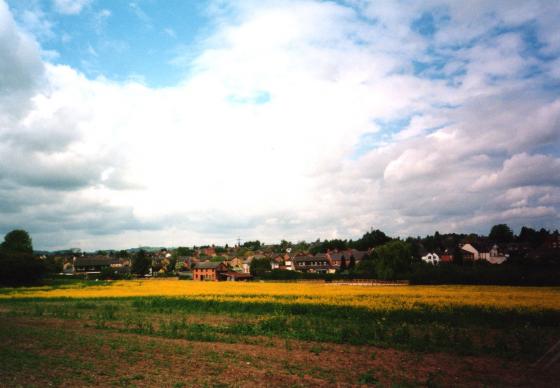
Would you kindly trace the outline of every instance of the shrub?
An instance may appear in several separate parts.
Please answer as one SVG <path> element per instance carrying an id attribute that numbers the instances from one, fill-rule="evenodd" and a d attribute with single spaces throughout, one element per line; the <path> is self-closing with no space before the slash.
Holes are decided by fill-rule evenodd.
<path id="1" fill-rule="evenodd" d="M 46 268 L 43 261 L 32 256 L 33 254 L 12 252 L 0 251 L 0 284 L 7 285 L 28 285 L 40 283 L 46 272 Z"/>

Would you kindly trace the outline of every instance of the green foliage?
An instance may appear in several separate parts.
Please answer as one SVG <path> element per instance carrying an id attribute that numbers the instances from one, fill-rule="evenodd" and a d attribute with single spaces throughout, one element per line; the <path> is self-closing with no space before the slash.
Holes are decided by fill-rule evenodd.
<path id="1" fill-rule="evenodd" d="M 215 246 L 215 250 L 216 254 L 222 254 L 227 253 L 227 248 L 225 247 L 219 246 Z"/>
<path id="2" fill-rule="evenodd" d="M 194 249 L 187 247 L 178 247 L 175 251 L 175 255 L 179 257 L 186 257 L 193 256 L 195 253 Z"/>
<path id="3" fill-rule="evenodd" d="M 28 233 L 24 230 L 13 230 L 6 234 L 4 238 L 4 242 L 1 244 L 1 248 L 6 251 L 21 253 L 27 253 L 32 254 L 33 252 L 32 240 Z"/>
<path id="4" fill-rule="evenodd" d="M 310 244 L 304 241 L 298 241 L 297 244 L 294 245 L 294 251 L 299 252 L 306 252 L 309 250 L 310 246 Z"/>
<path id="5" fill-rule="evenodd" d="M 46 273 L 45 263 L 41 260 L 28 253 L 11 252 L 1 251 L 0 249 L 0 284 L 7 285 L 27 285 L 36 284 L 40 282 Z"/>
<path id="6" fill-rule="evenodd" d="M 376 274 L 376 269 L 375 264 L 374 257 L 377 257 L 374 250 L 374 252 L 370 255 L 365 255 L 363 258 L 356 267 L 355 272 L 358 274 L 362 274 L 371 276 L 375 276 Z"/>
<path id="7" fill-rule="evenodd" d="M 549 342 L 557 336 L 560 313 L 555 310 L 532 311 L 512 309 L 502 309 L 472 306 L 441 306 L 417 305 L 413 308 L 371 310 L 363 307 L 287 303 L 283 298 L 289 299 L 295 296 L 278 296 L 278 301 L 254 302 L 249 294 L 247 301 L 229 301 L 201 300 L 177 297 L 154 297 L 99 299 L 14 299 L 0 300 L 0 307 L 13 311 L 19 316 L 53 317 L 63 319 L 82 319 L 94 323 L 97 328 L 105 330 L 200 341 L 249 342 L 255 337 L 275 337 L 287 340 L 302 340 L 388 347 L 426 352 L 443 351 L 454 353 L 494 355 L 511 358 L 532 359 L 545 351 Z M 208 315 L 229 317 L 221 322 L 207 322 L 204 317 Z M 326 349 L 317 347 L 310 350 L 315 353 L 320 353 Z M 484 337 L 489 332 L 497 334 Z"/>
<path id="8" fill-rule="evenodd" d="M 528 227 L 522 227 L 520 233 L 518 237 L 518 241 L 522 243 L 529 244 L 532 248 L 536 248 L 542 245 L 550 234 L 550 232 L 543 228 L 538 231 Z"/>
<path id="9" fill-rule="evenodd" d="M 104 267 L 99 275 L 99 279 L 104 280 L 117 280 L 130 279 L 131 275 L 127 273 L 122 272 L 109 267 Z"/>
<path id="10" fill-rule="evenodd" d="M 250 267 L 250 271 L 251 275 L 256 276 L 261 276 L 265 274 L 266 273 L 271 271 L 271 267 L 270 260 L 266 258 L 261 258 L 263 259 L 253 259 L 251 262 Z"/>
<path id="11" fill-rule="evenodd" d="M 375 370 L 369 370 L 368 372 L 361 374 L 358 382 L 359 384 L 370 385 L 375 385 L 378 383 L 378 379 L 375 376 Z"/>
<path id="12" fill-rule="evenodd" d="M 168 262 L 165 269 L 167 273 L 169 273 L 174 272 L 177 265 L 177 258 L 173 256 L 172 257 L 168 259 Z"/>
<path id="13" fill-rule="evenodd" d="M 494 242 L 501 243 L 508 243 L 514 241 L 514 236 L 513 232 L 509 226 L 505 224 L 499 224 L 493 226 L 491 230 L 489 235 L 489 239 Z"/>
<path id="14" fill-rule="evenodd" d="M 126 250 L 119 250 L 121 251 L 117 252 L 116 256 L 120 258 L 128 258 L 130 257 L 130 253 Z"/>
<path id="15" fill-rule="evenodd" d="M 492 265 L 481 262 L 463 266 L 443 263 L 436 266 L 423 263 L 413 264 L 410 279 L 411 284 L 457 284 L 480 285 L 509 285 L 532 286 L 556 286 L 560 285 L 560 266 L 539 267 L 510 264 Z"/>
<path id="16" fill-rule="evenodd" d="M 249 250 L 253 251 L 258 250 L 260 249 L 262 245 L 260 241 L 258 240 L 254 240 L 256 241 L 247 241 L 244 243 L 243 243 L 242 247 L 246 248 Z"/>
<path id="17" fill-rule="evenodd" d="M 458 246 L 454 248 L 453 255 L 453 264 L 460 265 L 464 264 L 463 263 L 463 253 L 462 249 Z"/>
<path id="18" fill-rule="evenodd" d="M 294 245 L 290 242 L 286 240 L 281 240 L 280 244 L 274 245 L 272 249 L 274 253 L 285 253 L 288 248 L 292 248 L 293 246 Z"/>
<path id="19" fill-rule="evenodd" d="M 131 272 L 135 274 L 143 276 L 148 273 L 151 265 L 151 259 L 147 255 L 145 251 L 141 249 L 136 254 L 132 261 Z"/>
<path id="20" fill-rule="evenodd" d="M 43 261 L 33 256 L 33 250 L 31 238 L 27 232 L 23 230 L 14 230 L 6 234 L 4 241 L 0 246 L 0 284 L 9 285 L 15 285 L 34 284 L 39 283 L 47 271 L 47 267 Z"/>
<path id="21" fill-rule="evenodd" d="M 57 257 L 55 257 L 50 255 L 48 256 L 47 256 L 44 262 L 46 268 L 46 272 L 49 273 L 54 274 L 62 272 L 63 268 L 64 262 L 63 258 Z"/>
<path id="22" fill-rule="evenodd" d="M 360 250 L 367 250 L 382 245 L 392 240 L 385 233 L 377 229 L 375 230 L 371 230 L 365 233 L 362 237 L 351 244 L 353 248 Z"/>
<path id="23" fill-rule="evenodd" d="M 339 272 L 345 272 L 348 268 L 346 263 L 346 259 L 345 256 L 342 256 L 341 259 L 340 267 L 339 268 Z"/>
<path id="24" fill-rule="evenodd" d="M 412 253 L 410 244 L 400 240 L 394 240 L 377 248 L 376 251 L 377 257 L 375 261 L 375 266 L 376 272 L 379 278 L 382 279 L 392 280 L 400 278 L 406 278 L 409 276 L 412 259 Z"/>
<path id="25" fill-rule="evenodd" d="M 356 265 L 355 257 L 352 255 L 351 254 L 350 259 L 348 266 L 348 269 L 351 271 L 355 269 Z"/>
<path id="26" fill-rule="evenodd" d="M 340 251 L 348 249 L 349 245 L 348 240 L 335 239 L 331 240 L 325 240 L 321 242 L 319 241 L 315 243 L 309 250 L 311 254 L 324 253 L 330 250 L 338 250 Z"/>

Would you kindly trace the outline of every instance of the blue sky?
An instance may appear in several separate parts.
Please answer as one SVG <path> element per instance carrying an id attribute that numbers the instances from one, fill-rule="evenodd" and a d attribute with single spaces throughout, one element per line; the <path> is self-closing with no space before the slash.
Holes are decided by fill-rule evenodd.
<path id="1" fill-rule="evenodd" d="M 378 2 L 374 1 L 208 1 L 0 0 L 0 158 L 5 162 L 0 167 L 0 233 L 19 227 L 30 231 L 38 248 L 78 247 L 84 249 L 146 245 L 169 246 L 209 243 L 233 243 L 237 237 L 272 242 L 282 239 L 356 238 L 372 227 L 400 236 L 456 231 L 486 233 L 495 223 L 508 223 L 516 230 L 525 225 L 555 229 L 560 225 L 560 8 L 559 2 L 531 0 L 508 3 L 497 1 L 470 3 L 443 0 Z"/>
<path id="2" fill-rule="evenodd" d="M 27 26 L 31 31 L 37 33 L 43 49 L 56 55 L 50 60 L 55 63 L 70 65 L 92 78 L 101 76 L 120 81 L 139 76 L 148 85 L 155 87 L 162 87 L 174 85 L 184 77 L 186 72 L 185 63 L 176 63 L 180 52 L 189 51 L 195 56 L 197 51 L 196 39 L 212 27 L 204 4 L 200 2 L 172 0 L 166 1 L 164 5 L 157 1 L 104 1 L 100 0 L 86 3 L 78 14 L 62 14 L 53 2 L 48 1 L 32 2 L 8 1 L 16 17 L 25 27 L 26 12 L 30 11 L 42 12 L 47 27 Z"/>

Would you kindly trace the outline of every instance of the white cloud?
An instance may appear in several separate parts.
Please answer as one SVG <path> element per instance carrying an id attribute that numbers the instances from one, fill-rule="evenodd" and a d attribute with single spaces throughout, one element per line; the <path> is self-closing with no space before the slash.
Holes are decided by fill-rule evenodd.
<path id="1" fill-rule="evenodd" d="M 0 166 L 0 198 L 18 211 L 0 209 L 2 229 L 27 223 L 44 247 L 78 245 L 83 248 L 221 242 L 238 237 L 276 241 L 282 238 L 357 237 L 372 225 L 400 235 L 445 231 L 481 231 L 496 222 L 552 224 L 558 217 L 559 159 L 549 149 L 558 146 L 560 101 L 541 85 L 547 75 L 525 78 L 525 69 L 545 65 L 523 54 L 524 44 L 521 35 L 515 32 L 493 36 L 489 32 L 501 23 L 519 25 L 530 18 L 486 1 L 471 7 L 439 3 L 401 7 L 391 3 L 358 4 L 355 8 L 333 3 L 305 1 L 233 4 L 221 15 L 216 32 L 200 43 L 200 54 L 180 63 L 190 75 L 174 87 L 151 89 L 134 77 L 121 84 L 102 77 L 89 79 L 75 69 L 41 62 L 39 45 L 16 27 L 5 4 L 0 1 L 0 27 L 0 49 L 7 62 L 0 62 L 0 159 L 10 161 Z M 413 74 L 412 59 L 435 60 L 429 50 L 434 49 L 462 71 L 455 81 Z M 431 43 L 408 27 L 420 12 L 436 8 L 453 19 L 447 24 L 442 22 Z M 409 126 L 396 133 L 383 133 L 379 120 L 386 122 L 412 116 Z M 364 135 L 383 138 L 356 158 L 355 150 Z M 548 23 L 539 30 L 545 37 L 555 29 Z M 471 41 L 469 47 L 449 48 L 454 42 Z M 539 10 L 529 7 L 531 17 L 540 21 Z M 137 5 L 130 2 L 130 8 L 146 22 Z M 52 239 L 53 224 L 61 231 Z M 41 194 L 31 202 L 34 191 Z M 13 106 L 21 107 L 15 116 Z"/>
<path id="2" fill-rule="evenodd" d="M 473 189 L 482 189 L 490 187 L 500 187 L 523 186 L 539 184 L 551 184 L 560 185 L 560 159 L 544 155 L 529 155 L 525 153 L 521 153 L 513 156 L 504 162 L 503 166 L 499 171 L 486 175 L 481 176 L 473 185 Z"/>

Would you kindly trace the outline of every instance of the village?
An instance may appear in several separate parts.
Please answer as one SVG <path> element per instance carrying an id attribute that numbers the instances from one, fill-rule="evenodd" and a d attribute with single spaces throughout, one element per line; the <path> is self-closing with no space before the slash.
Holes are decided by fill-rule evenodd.
<path id="1" fill-rule="evenodd" d="M 87 253 L 71 250 L 49 257 L 51 261 L 58 263 L 62 274 L 69 276 L 94 276 L 102 274 L 125 277 L 136 273 L 143 277 L 164 277 L 175 276 L 181 279 L 191 279 L 195 281 L 246 281 L 264 273 L 281 275 L 291 272 L 306 274 L 328 275 L 333 274 L 363 274 L 368 260 L 376 257 L 379 246 L 372 241 L 367 249 L 344 248 L 345 244 L 337 243 L 341 240 L 326 241 L 321 244 L 292 244 L 284 241 L 279 245 L 263 245 L 258 240 L 232 246 L 210 246 L 187 248 L 150 248 L 118 251 Z M 466 236 L 458 244 L 456 235 L 434 235 L 439 241 L 434 244 L 432 236 L 422 240 L 411 240 L 406 243 L 411 247 L 412 261 L 434 266 L 443 265 L 483 263 L 494 265 L 503 265 L 509 262 L 542 264 L 543 261 L 551 260 L 556 261 L 560 250 L 560 236 L 557 232 L 542 234 L 540 241 L 512 241 L 499 243 L 488 237 L 482 236 Z M 145 269 L 139 273 L 133 269 L 133 260 L 139 255 L 143 256 L 146 263 Z M 367 232 L 361 241 L 367 241 Z"/>

